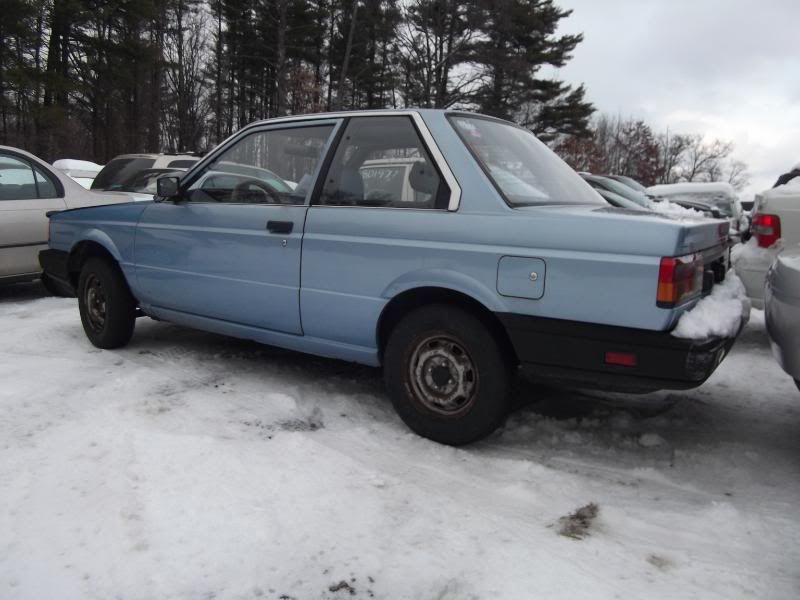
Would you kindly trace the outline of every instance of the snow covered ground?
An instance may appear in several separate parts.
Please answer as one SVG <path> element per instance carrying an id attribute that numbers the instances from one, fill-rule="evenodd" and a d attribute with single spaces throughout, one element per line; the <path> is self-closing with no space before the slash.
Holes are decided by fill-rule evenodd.
<path id="1" fill-rule="evenodd" d="M 505 428 L 486 441 L 461 450 L 440 446 L 411 434 L 399 420 L 383 392 L 379 371 L 301 355 L 140 319 L 132 345 L 120 351 L 98 351 L 84 338 L 74 300 L 42 297 L 35 285 L 0 288 L 0 598 L 17 599 L 285 599 L 354 598 L 470 600 L 491 598 L 780 599 L 800 598 L 800 393 L 770 356 L 761 312 L 756 311 L 730 357 L 704 386 L 691 392 L 630 396 L 519 386 L 519 400 L 528 403 L 513 414 Z M 560 536 L 559 519 L 593 501 L 600 509 L 583 540 Z"/>

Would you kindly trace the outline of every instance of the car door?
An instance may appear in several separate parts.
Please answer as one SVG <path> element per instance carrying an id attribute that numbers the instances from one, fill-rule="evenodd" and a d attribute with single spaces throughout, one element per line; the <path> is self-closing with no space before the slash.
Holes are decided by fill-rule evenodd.
<path id="1" fill-rule="evenodd" d="M 138 224 L 135 245 L 136 278 L 140 301 L 152 306 L 155 310 L 164 309 L 265 329 L 295 334 L 302 334 L 299 303 L 301 245 L 308 202 L 322 162 L 339 120 L 327 119 L 274 125 L 247 131 L 227 144 L 181 181 L 181 192 L 175 201 L 158 201 L 146 208 Z"/>
<path id="2" fill-rule="evenodd" d="M 447 163 L 434 158 L 433 147 L 421 134 L 424 122 L 415 122 L 413 115 L 378 115 L 350 117 L 307 217 L 303 245 L 301 304 L 304 331 L 307 336 L 328 340 L 355 348 L 369 348 L 375 345 L 376 323 L 386 302 L 383 292 L 403 275 L 412 271 L 446 269 L 464 259 L 464 251 L 448 249 L 447 234 L 453 231 L 454 214 L 448 211 L 453 191 L 443 173 Z M 491 270 L 496 270 L 497 258 L 492 258 Z"/>
<path id="3" fill-rule="evenodd" d="M 0 277 L 24 276 L 38 273 L 41 269 L 38 262 L 38 252 L 47 247 L 48 211 L 65 209 L 63 191 L 57 181 L 21 154 L 0 151 Z"/>

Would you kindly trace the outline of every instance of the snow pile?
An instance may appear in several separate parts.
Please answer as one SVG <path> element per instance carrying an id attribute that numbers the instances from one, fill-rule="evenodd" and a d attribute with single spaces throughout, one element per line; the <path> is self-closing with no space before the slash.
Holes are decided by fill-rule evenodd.
<path id="1" fill-rule="evenodd" d="M 60 159 L 53 162 L 54 167 L 66 172 L 71 171 L 83 171 L 97 173 L 102 169 L 102 166 L 93 162 L 89 161 L 73 159 Z"/>
<path id="2" fill-rule="evenodd" d="M 705 221 L 709 219 L 700 211 L 693 209 L 684 207 L 666 200 L 660 201 L 650 201 L 650 208 L 656 212 L 681 221 Z"/>
<path id="3" fill-rule="evenodd" d="M 723 182 L 681 182 L 683 183 L 665 184 L 661 184 L 648 187 L 646 191 L 648 195 L 657 196 L 682 195 L 689 194 L 720 194 L 736 196 L 736 192 L 730 184 Z"/>
<path id="4" fill-rule="evenodd" d="M 710 295 L 700 300 L 694 308 L 682 315 L 672 333 L 674 337 L 693 339 L 705 339 L 711 336 L 734 337 L 737 333 L 741 324 L 742 317 L 748 318 L 749 314 L 749 301 L 746 296 L 745 288 L 738 276 L 731 269 L 722 283 L 715 285 Z"/>

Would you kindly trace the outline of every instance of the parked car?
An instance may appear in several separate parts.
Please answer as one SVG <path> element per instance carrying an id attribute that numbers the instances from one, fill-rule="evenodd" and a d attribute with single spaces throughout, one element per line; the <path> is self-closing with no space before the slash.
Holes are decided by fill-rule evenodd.
<path id="1" fill-rule="evenodd" d="M 615 193 L 603 188 L 594 188 L 597 193 L 609 204 L 614 207 L 627 209 L 630 210 L 647 210 L 637 203 Z"/>
<path id="2" fill-rule="evenodd" d="M 795 246 L 786 250 L 779 255 L 769 270 L 766 282 L 765 303 L 765 316 L 767 329 L 770 339 L 773 353 L 781 366 L 794 380 L 800 390 L 800 246 Z"/>
<path id="3" fill-rule="evenodd" d="M 540 378 L 629 391 L 696 388 L 712 373 L 729 350 L 748 314 L 745 299 L 723 333 L 704 332 L 686 339 L 672 334 L 685 317 L 698 317 L 691 309 L 718 284 L 727 285 L 727 222 L 682 222 L 648 212 L 621 211 L 610 206 L 528 130 L 498 119 L 456 111 L 406 110 L 319 114 L 259 121 L 239 131 L 181 177 L 161 177 L 156 202 L 62 212 L 51 217 L 50 248 L 39 255 L 47 273 L 77 290 L 80 318 L 90 342 L 108 350 L 129 343 L 137 314 L 314 354 L 383 367 L 388 391 L 400 416 L 416 433 L 447 444 L 465 444 L 489 434 L 503 421 L 509 409 L 512 380 L 520 365 Z M 247 164 L 298 184 L 292 192 L 281 192 L 267 176 L 254 175 L 247 185 L 210 190 L 201 184 L 224 163 Z M 414 161 L 406 175 L 415 195 L 411 202 L 401 186 L 383 186 L 378 207 L 369 195 L 369 170 L 400 156 Z"/>
<path id="4" fill-rule="evenodd" d="M 592 187 L 606 197 L 602 192 L 608 192 L 612 194 L 611 198 L 615 199 L 622 197 L 635 204 L 640 208 L 650 210 L 650 202 L 645 194 L 641 193 L 622 183 L 613 179 L 604 176 L 600 176 L 587 173 L 580 173 L 581 177 Z"/>
<path id="5" fill-rule="evenodd" d="M 630 177 L 621 175 L 604 175 L 604 176 L 615 180 L 629 187 L 634 190 L 642 193 L 646 193 L 646 187 L 636 180 Z"/>
<path id="6" fill-rule="evenodd" d="M 86 189 L 90 189 L 92 183 L 97 175 L 102 170 L 103 166 L 90 161 L 72 159 L 60 159 L 53 162 L 53 166 L 66 174 L 77 182 Z"/>
<path id="7" fill-rule="evenodd" d="M 187 169 L 195 164 L 201 159 L 197 156 L 188 154 L 128 154 L 118 156 L 107 163 L 97 175 L 92 183 L 91 190 L 117 190 L 133 177 L 147 169 L 168 169 L 172 170 Z"/>
<path id="8" fill-rule="evenodd" d="M 795 178 L 784 184 L 756 195 L 755 205 L 752 214 L 750 231 L 753 237 L 736 253 L 734 263 L 736 271 L 743 283 L 755 307 L 762 308 L 764 304 L 764 288 L 768 270 L 784 247 L 789 247 L 800 244 L 800 178 Z"/>
<path id="9" fill-rule="evenodd" d="M 126 198 L 110 194 L 101 195 L 87 190 L 63 172 L 21 149 L 0 145 L 0 285 L 33 280 L 40 276 L 41 270 L 38 260 L 38 252 L 46 247 L 48 235 L 48 213 L 74 208 L 124 202 Z M 43 283 L 52 291 L 56 291 L 50 281 L 43 279 Z"/>
<path id="10" fill-rule="evenodd" d="M 677 204 L 691 208 L 701 207 L 711 210 L 715 215 L 729 220 L 731 224 L 731 232 L 733 237 L 738 239 L 743 230 L 742 223 L 742 211 L 738 196 L 730 184 L 722 182 L 685 182 L 681 183 L 653 185 L 647 188 L 646 192 L 652 199 L 657 201 L 665 199 Z"/>

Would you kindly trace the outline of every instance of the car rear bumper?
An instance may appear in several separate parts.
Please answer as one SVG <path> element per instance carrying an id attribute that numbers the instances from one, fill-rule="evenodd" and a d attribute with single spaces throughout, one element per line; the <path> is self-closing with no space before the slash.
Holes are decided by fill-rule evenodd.
<path id="1" fill-rule="evenodd" d="M 61 250 L 46 249 L 39 252 L 39 262 L 43 270 L 42 277 L 46 277 L 59 286 L 65 295 L 75 295 L 75 289 L 70 279 L 68 269 L 69 253 Z"/>
<path id="2" fill-rule="evenodd" d="M 497 314 L 504 326 L 523 368 L 535 377 L 554 380 L 579 386 L 629 392 L 647 392 L 662 389 L 689 389 L 701 385 L 714 371 L 730 350 L 736 338 L 711 337 L 704 340 L 693 340 L 674 337 L 669 332 L 645 330 L 503 313 Z M 631 366 L 608 363 L 608 353 L 635 357 Z M 748 321 L 743 315 L 739 329 Z"/>

